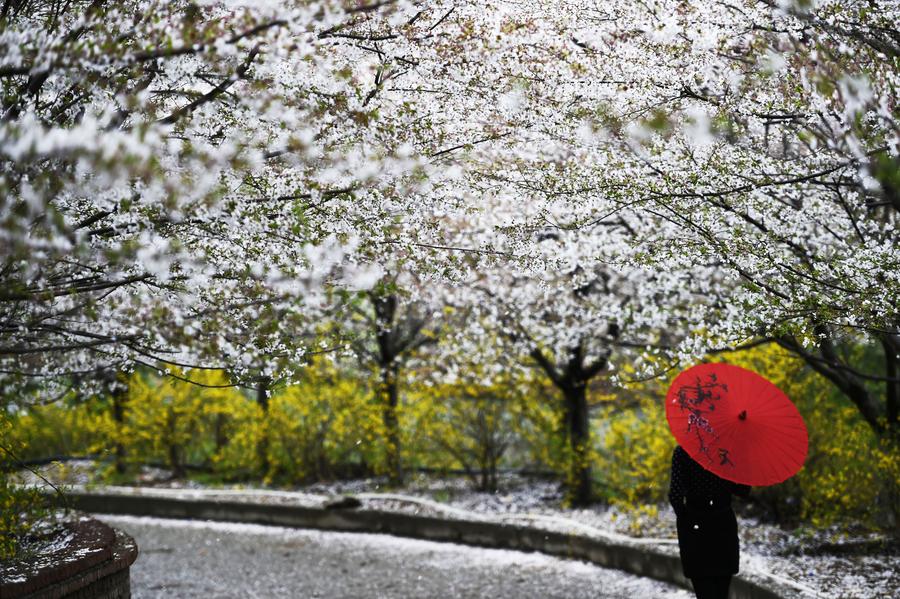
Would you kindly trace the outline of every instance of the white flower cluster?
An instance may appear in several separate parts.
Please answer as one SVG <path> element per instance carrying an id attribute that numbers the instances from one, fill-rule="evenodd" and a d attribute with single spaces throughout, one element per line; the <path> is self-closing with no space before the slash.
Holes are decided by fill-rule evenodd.
<path id="1" fill-rule="evenodd" d="M 890 0 L 801 3 L 555 0 L 540 3 L 453 1 L 417 2 L 162 2 L 130 0 L 106 7 L 74 7 L 60 15 L 43 1 L 0 17 L 0 79 L 4 101 L 0 129 L 0 217 L 4 380 L 159 362 L 222 365 L 238 373 L 271 372 L 301 357 L 324 317 L 387 279 L 412 301 L 431 306 L 446 303 L 470 317 L 452 337 L 469 349 L 497 333 L 525 356 L 541 352 L 562 365 L 576 352 L 587 370 L 613 373 L 617 360 L 664 352 L 672 361 L 695 358 L 709 349 L 765 335 L 803 345 L 825 330 L 897 339 L 900 316 L 898 69 L 900 5 Z"/>

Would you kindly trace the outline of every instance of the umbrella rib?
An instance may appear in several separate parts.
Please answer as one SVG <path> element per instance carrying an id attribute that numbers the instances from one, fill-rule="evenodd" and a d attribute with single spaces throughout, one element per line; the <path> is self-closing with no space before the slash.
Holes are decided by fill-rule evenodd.
<path id="1" fill-rule="evenodd" d="M 779 483 L 787 478 L 786 473 L 792 473 L 793 467 L 791 462 L 786 462 L 785 459 L 786 455 L 782 454 L 782 460 L 780 463 L 780 467 L 777 472 Z"/>

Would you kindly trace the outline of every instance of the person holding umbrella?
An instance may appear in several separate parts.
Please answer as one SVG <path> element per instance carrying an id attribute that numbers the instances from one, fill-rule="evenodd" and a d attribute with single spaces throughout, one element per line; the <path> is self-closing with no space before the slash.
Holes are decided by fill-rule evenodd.
<path id="1" fill-rule="evenodd" d="M 674 509 L 683 574 L 691 580 L 697 599 L 727 599 L 732 577 L 739 572 L 739 546 L 737 522 L 731 503 L 732 495 L 749 496 L 751 486 L 764 486 L 779 483 L 793 475 L 802 467 L 808 448 L 808 435 L 802 418 L 793 403 L 772 383 L 753 372 L 727 364 L 702 364 L 683 371 L 673 382 L 666 396 L 666 413 L 670 429 L 679 444 L 673 451 L 669 500 Z"/>
<path id="2" fill-rule="evenodd" d="M 732 483 L 704 469 L 688 455 L 682 447 L 676 446 L 672 458 L 671 481 L 668 499 L 675 510 L 681 559 L 684 575 L 691 580 L 697 599 L 727 599 L 732 575 L 739 572 L 739 544 L 736 518 L 731 505 L 731 495 L 749 496 L 750 486 Z"/>

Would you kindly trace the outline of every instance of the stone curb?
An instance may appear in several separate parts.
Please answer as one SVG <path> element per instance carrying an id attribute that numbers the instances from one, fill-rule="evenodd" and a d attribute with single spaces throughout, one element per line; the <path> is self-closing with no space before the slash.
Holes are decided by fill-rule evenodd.
<path id="1" fill-rule="evenodd" d="M 682 574 L 680 560 L 677 556 L 664 553 L 652 547 L 633 545 L 576 534 L 568 534 L 508 523 L 456 520 L 369 509 L 335 509 L 217 500 L 187 499 L 98 493 L 85 491 L 71 491 L 66 494 L 72 507 L 88 512 L 264 524 L 288 527 L 350 532 L 383 533 L 397 536 L 486 547 L 538 552 L 560 557 L 578 559 L 691 589 L 690 583 Z M 738 575 L 733 580 L 729 599 L 789 599 L 797 596 L 797 590 L 780 585 L 763 585 Z"/>

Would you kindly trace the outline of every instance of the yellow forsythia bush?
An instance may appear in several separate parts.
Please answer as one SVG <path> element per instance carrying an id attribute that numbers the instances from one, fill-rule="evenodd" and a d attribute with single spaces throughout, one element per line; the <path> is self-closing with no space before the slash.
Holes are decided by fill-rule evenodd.
<path id="1" fill-rule="evenodd" d="M 19 485 L 9 476 L 24 449 L 12 433 L 14 428 L 13 416 L 8 412 L 6 406 L 0 405 L 0 560 L 11 559 L 16 553 L 20 538 L 30 530 L 35 521 L 46 515 L 43 497 L 37 488 L 27 488 Z"/>
<path id="2" fill-rule="evenodd" d="M 754 490 L 753 495 L 775 517 L 786 521 L 801 520 L 820 527 L 838 524 L 862 524 L 875 527 L 883 524 L 892 513 L 895 523 L 900 516 L 900 455 L 878 439 L 847 398 L 842 396 L 825 380 L 807 368 L 802 360 L 773 343 L 742 351 L 714 356 L 715 360 L 735 364 L 760 373 L 784 391 L 798 407 L 806 422 L 810 438 L 809 456 L 803 469 L 793 478 L 779 485 Z M 640 391 L 648 394 L 635 405 L 623 410 L 613 406 L 597 415 L 596 420 L 605 427 L 598 461 L 602 488 L 611 503 L 629 509 L 640 509 L 643 502 L 665 502 L 668 486 L 671 451 L 675 443 L 665 420 L 663 398 L 670 380 L 629 386 L 628 392 Z"/>
<path id="3" fill-rule="evenodd" d="M 325 361 L 309 365 L 298 384 L 279 389 L 270 397 L 268 414 L 255 402 L 255 394 L 230 386 L 225 372 L 208 370 L 172 371 L 175 376 L 189 379 L 196 384 L 146 371 L 137 372 L 126 378 L 127 391 L 121 401 L 123 419 L 115 421 L 112 398 L 95 398 L 77 405 L 54 404 L 20 412 L 15 417 L 15 436 L 26 458 L 63 454 L 96 454 L 109 459 L 111 476 L 116 456 L 121 456 L 128 467 L 151 463 L 165 464 L 177 476 L 184 476 L 188 465 L 208 467 L 226 479 L 266 476 L 293 483 L 384 470 L 383 429 L 380 410 L 366 384 Z"/>
<path id="4" fill-rule="evenodd" d="M 612 505 L 627 511 L 656 514 L 658 504 L 665 501 L 668 490 L 669 470 L 675 441 L 668 429 L 664 411 L 663 397 L 669 381 L 655 379 L 631 381 L 636 372 L 632 364 L 616 365 L 623 382 L 600 398 L 594 416 L 596 435 L 597 456 L 595 476 L 600 497 Z"/>
<path id="5" fill-rule="evenodd" d="M 129 377 L 124 426 L 119 426 L 109 418 L 110 442 L 124 444 L 128 460 L 136 462 L 162 462 L 170 468 L 175 476 L 184 476 L 187 463 L 203 463 L 211 453 L 209 445 L 210 416 L 214 414 L 218 403 L 229 395 L 237 392 L 232 387 L 215 388 L 199 386 L 170 377 L 159 378 L 140 373 Z M 223 372 L 201 370 L 175 373 L 180 376 L 185 376 L 204 385 L 227 385 L 228 381 Z"/>
<path id="6" fill-rule="evenodd" d="M 258 475 L 262 465 L 257 448 L 265 428 L 265 421 L 262 409 L 254 399 L 234 388 L 211 394 L 203 393 L 207 399 L 203 408 L 204 432 L 206 439 L 202 460 L 207 456 L 215 472 L 227 478 L 245 478 Z"/>
<path id="7" fill-rule="evenodd" d="M 104 437 L 102 422 L 103 416 L 93 400 L 77 404 L 68 399 L 45 405 L 35 405 L 19 411 L 15 414 L 10 436 L 20 448 L 19 459 L 39 459 L 60 456 L 76 456 L 90 454 L 94 448 Z"/>
<path id="8" fill-rule="evenodd" d="M 266 424 L 270 465 L 269 478 L 292 482 L 304 482 L 325 479 L 356 472 L 383 471 L 385 467 L 384 453 L 382 443 L 384 426 L 380 409 L 367 385 L 341 371 L 331 363 L 321 360 L 306 368 L 303 379 L 275 394 L 271 399 Z"/>
<path id="9" fill-rule="evenodd" d="M 415 382 L 402 394 L 398 412 L 401 435 L 401 460 L 405 469 L 421 467 L 439 470 L 447 470 L 466 467 L 454 454 L 458 446 L 461 450 L 467 443 L 464 433 L 453 426 L 453 421 L 457 412 L 454 405 L 456 401 L 445 396 L 448 391 L 445 385 L 437 385 L 426 382 Z"/>
<path id="10" fill-rule="evenodd" d="M 833 400 L 819 399 L 819 406 L 805 417 L 810 433 L 811 450 L 806 466 L 797 477 L 802 494 L 801 507 L 803 517 L 816 527 L 845 524 L 860 524 L 873 528 L 880 528 L 886 519 L 892 516 L 895 523 L 900 517 L 900 455 L 884 441 L 880 441 L 853 406 L 840 406 Z"/>
<path id="11" fill-rule="evenodd" d="M 531 464 L 552 471 L 564 482 L 566 488 L 571 489 L 577 485 L 575 478 L 579 471 L 578 456 L 569 443 L 564 400 L 560 391 L 540 372 L 532 370 L 519 385 L 529 390 L 510 405 L 513 428 L 530 459 Z M 599 447 L 603 432 L 605 407 L 614 401 L 615 395 L 604 384 L 596 385 L 587 388 L 587 401 L 591 415 L 589 446 L 585 448 L 584 457 L 595 481 L 603 479 L 603 462 Z"/>
<path id="12" fill-rule="evenodd" d="M 546 468 L 563 476 L 572 469 L 569 466 L 573 458 L 564 435 L 565 424 L 562 400 L 553 386 L 535 375 L 528 386 L 529 391 L 521 395 L 518 401 L 513 402 L 510 407 L 512 426 L 524 447 L 529 461 L 536 466 Z"/>
<path id="13" fill-rule="evenodd" d="M 324 359 L 310 364 L 296 384 L 274 389 L 265 415 L 252 393 L 229 386 L 226 374 L 214 371 L 175 372 L 205 385 L 200 386 L 142 371 L 127 378 L 128 392 L 122 399 L 124 422 L 114 420 L 112 398 L 66 399 L 58 403 L 5 413 L 0 421 L 3 445 L 16 450 L 20 459 L 91 453 L 123 458 L 130 465 L 162 462 L 182 476 L 187 465 L 203 465 L 224 479 L 245 478 L 294 483 L 387 472 L 382 408 L 365 376 Z M 501 466 L 549 468 L 564 479 L 572 469 L 573 456 L 565 440 L 562 401 L 557 391 L 539 373 L 510 370 L 507 380 L 479 376 L 477 365 L 463 382 L 416 382 L 403 388 L 399 407 L 402 459 L 405 466 L 489 472 L 473 481 L 488 490 L 497 483 L 492 472 Z M 810 434 L 810 456 L 799 474 L 785 483 L 753 491 L 756 502 L 781 521 L 806 521 L 817 526 L 857 523 L 880 527 L 900 520 L 900 452 L 879 440 L 848 400 L 786 350 L 772 344 L 714 357 L 761 373 L 786 392 L 804 415 Z M 598 380 L 588 394 L 592 409 L 592 446 L 589 453 L 598 492 L 613 505 L 645 511 L 665 502 L 673 440 L 665 420 L 663 397 L 671 380 L 638 382 L 613 391 Z M 15 529 L 14 505 L 22 505 L 5 478 L 0 483 L 4 531 Z M 628 376 L 628 364 L 618 368 Z"/>
<path id="14" fill-rule="evenodd" d="M 501 378 L 487 383 L 460 381 L 452 383 L 420 383 L 411 389 L 403 406 L 401 423 L 406 434 L 406 459 L 414 464 L 435 469 L 462 469 L 481 491 L 494 491 L 497 486 L 498 468 L 517 439 L 514 423 L 515 405 L 521 403 L 522 397 L 516 386 Z"/>
<path id="15" fill-rule="evenodd" d="M 900 454 L 878 439 L 853 404 L 825 379 L 807 368 L 801 359 L 776 345 L 770 344 L 726 356 L 729 362 L 752 369 L 767 377 L 788 395 L 797 406 L 805 420 L 809 434 L 809 453 L 805 464 L 796 477 L 774 487 L 756 490 L 756 494 L 796 510 L 799 518 L 817 527 L 836 525 L 863 525 L 875 528 L 883 525 L 892 512 L 895 523 L 900 514 Z"/>
<path id="16" fill-rule="evenodd" d="M 622 508 L 631 509 L 648 504 L 652 505 L 666 501 L 672 452 L 675 446 L 675 441 L 668 429 L 663 402 L 655 397 L 645 397 L 635 406 L 625 410 L 606 408 L 603 415 L 607 423 L 606 433 L 601 440 L 600 457 L 598 461 L 602 489 L 610 503 Z"/>

